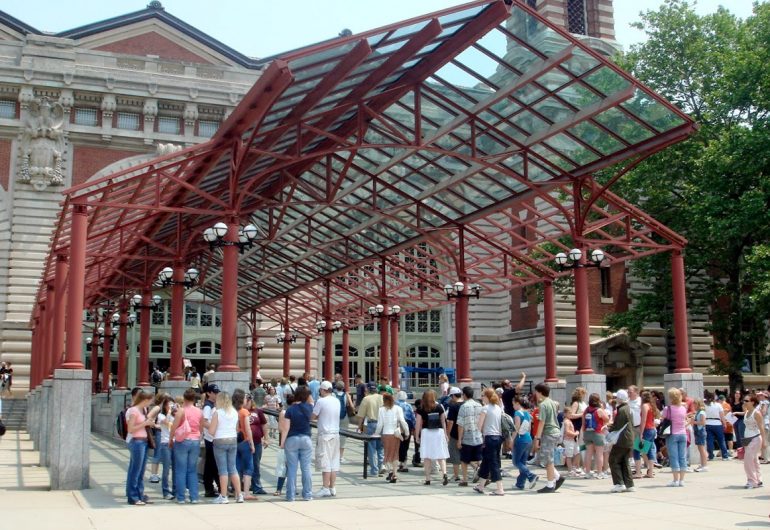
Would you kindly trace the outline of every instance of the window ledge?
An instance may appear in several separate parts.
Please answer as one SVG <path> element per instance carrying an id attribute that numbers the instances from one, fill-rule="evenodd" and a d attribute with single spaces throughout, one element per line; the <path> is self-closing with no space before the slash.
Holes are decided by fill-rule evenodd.
<path id="1" fill-rule="evenodd" d="M 529 304 L 528 302 L 520 302 L 519 306 L 520 308 L 521 309 L 528 308 Z"/>
<path id="2" fill-rule="evenodd" d="M 614 303 L 614 299 L 611 297 L 601 297 L 601 300 L 600 300 L 602 304 L 612 304 Z"/>

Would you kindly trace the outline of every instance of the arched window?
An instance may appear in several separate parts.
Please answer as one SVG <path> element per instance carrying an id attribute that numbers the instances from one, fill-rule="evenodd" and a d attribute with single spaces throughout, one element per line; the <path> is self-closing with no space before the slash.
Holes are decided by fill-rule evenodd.
<path id="1" fill-rule="evenodd" d="M 426 345 L 417 345 L 409 348 L 406 352 L 406 359 L 403 365 L 418 368 L 422 368 L 435 369 L 441 367 L 441 352 L 437 348 Z M 410 389 L 416 386 L 429 387 L 433 387 L 438 385 L 438 374 L 412 374 L 410 381 Z"/>
<path id="2" fill-rule="evenodd" d="M 220 356 L 221 344 L 210 341 L 203 340 L 201 341 L 192 342 L 186 345 L 185 350 L 185 356 L 194 355 L 211 355 Z"/>
<path id="3" fill-rule="evenodd" d="M 586 0 L 567 0 L 567 23 L 568 31 L 575 34 L 584 35 L 588 34 L 587 14 L 586 5 Z"/>

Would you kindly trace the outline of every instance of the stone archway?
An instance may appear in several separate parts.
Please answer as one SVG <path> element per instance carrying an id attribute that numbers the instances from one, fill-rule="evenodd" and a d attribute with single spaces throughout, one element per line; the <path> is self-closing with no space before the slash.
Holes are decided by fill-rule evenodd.
<path id="1" fill-rule="evenodd" d="M 652 346 L 648 343 L 637 340 L 632 340 L 627 333 L 622 332 L 591 342 L 592 361 L 598 372 L 606 374 L 608 390 L 616 390 L 620 388 L 626 388 L 630 385 L 644 386 L 644 358 Z"/>

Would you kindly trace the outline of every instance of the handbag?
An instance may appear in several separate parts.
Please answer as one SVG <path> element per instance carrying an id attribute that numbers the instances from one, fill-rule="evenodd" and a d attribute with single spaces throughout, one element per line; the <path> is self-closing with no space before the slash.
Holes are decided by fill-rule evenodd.
<path id="1" fill-rule="evenodd" d="M 348 399 L 348 401 L 346 405 L 347 417 L 350 418 L 354 418 L 356 415 L 356 409 Z"/>
<path id="2" fill-rule="evenodd" d="M 664 439 L 670 436 L 672 423 L 669 418 L 663 418 L 657 428 L 657 436 Z M 666 406 L 664 410 L 668 409 L 670 414 L 670 407 Z"/>
<path id="3" fill-rule="evenodd" d="M 147 426 L 145 428 L 147 435 L 147 441 L 148 449 L 155 449 L 156 447 L 155 439 L 155 435 L 154 431 L 152 427 Z"/>
<path id="4" fill-rule="evenodd" d="M 7 429 L 6 428 L 5 424 L 0 419 L 0 436 L 3 436 L 6 432 Z"/>
<path id="5" fill-rule="evenodd" d="M 191 429 L 188 421 L 187 420 L 186 415 L 184 419 L 180 424 L 175 431 L 174 436 L 174 440 L 177 442 L 183 442 L 191 432 Z"/>

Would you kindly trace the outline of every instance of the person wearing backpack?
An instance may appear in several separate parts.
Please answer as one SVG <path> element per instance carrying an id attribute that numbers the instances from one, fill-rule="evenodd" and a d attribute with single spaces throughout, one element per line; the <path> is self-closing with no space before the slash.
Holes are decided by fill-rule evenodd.
<path id="1" fill-rule="evenodd" d="M 195 405 L 197 394 L 194 389 L 188 387 L 183 396 L 184 402 L 183 407 L 176 412 L 169 434 L 169 443 L 173 446 L 175 489 L 177 504 L 185 504 L 185 492 L 189 491 L 190 504 L 199 504 L 199 495 L 197 465 L 200 448 L 200 441 L 203 421 L 203 413 Z"/>
<path id="2" fill-rule="evenodd" d="M 584 464 L 584 478 L 592 478 L 603 479 L 607 476 L 602 472 L 603 468 L 603 462 L 605 438 L 603 431 L 609 419 L 602 406 L 600 394 L 596 393 L 592 393 L 589 397 L 588 406 L 584 411 L 581 426 L 581 431 L 586 448 Z M 592 471 L 592 460 L 595 460 L 596 472 Z"/>
<path id="3" fill-rule="evenodd" d="M 349 430 L 349 411 L 354 411 L 352 400 L 349 395 L 345 392 L 344 381 L 337 381 L 335 384 L 334 396 L 340 401 L 340 419 L 339 430 Z M 344 453 L 347 437 L 341 435 L 339 441 L 340 464 L 345 464 Z"/>
<path id="4" fill-rule="evenodd" d="M 398 472 L 409 472 L 409 469 L 406 464 L 408 453 L 416 422 L 414 410 L 411 404 L 406 401 L 408 397 L 406 391 L 399 391 L 396 396 L 396 404 L 402 409 L 404 418 L 409 429 L 408 436 L 401 440 L 399 447 L 399 463 Z"/>

